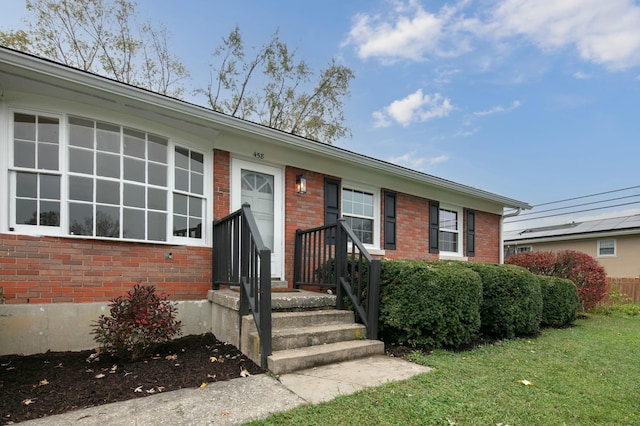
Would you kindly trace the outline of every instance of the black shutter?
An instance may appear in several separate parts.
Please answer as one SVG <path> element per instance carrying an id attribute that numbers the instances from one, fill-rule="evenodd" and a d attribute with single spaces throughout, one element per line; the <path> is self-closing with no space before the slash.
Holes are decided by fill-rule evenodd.
<path id="1" fill-rule="evenodd" d="M 396 250 L 396 193 L 392 192 L 385 192 L 384 193 L 384 249 L 389 249 Z"/>
<path id="2" fill-rule="evenodd" d="M 335 224 L 340 216 L 340 181 L 332 178 L 325 178 L 324 208 L 324 225 Z"/>
<path id="3" fill-rule="evenodd" d="M 471 210 L 466 210 L 466 230 L 467 228 L 466 237 L 466 256 L 472 257 L 475 256 L 475 211 Z"/>
<path id="4" fill-rule="evenodd" d="M 429 253 L 439 253 L 439 202 L 435 201 L 430 201 L 429 204 Z"/>

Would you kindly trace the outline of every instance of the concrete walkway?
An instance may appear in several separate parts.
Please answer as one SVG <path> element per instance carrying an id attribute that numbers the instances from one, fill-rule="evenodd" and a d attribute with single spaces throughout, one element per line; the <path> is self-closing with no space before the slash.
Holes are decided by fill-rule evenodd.
<path id="1" fill-rule="evenodd" d="M 213 383 L 202 389 L 185 389 L 76 411 L 68 413 L 20 423 L 25 426 L 48 425 L 68 426 L 109 425 L 121 426 L 172 425 L 235 425 L 266 417 L 271 414 L 292 409 L 298 406 L 328 401 L 340 395 L 350 394 L 369 386 L 377 386 L 387 382 L 403 380 L 430 369 L 401 359 L 381 355 L 324 366 L 282 375 L 278 379 L 266 374 Z"/>

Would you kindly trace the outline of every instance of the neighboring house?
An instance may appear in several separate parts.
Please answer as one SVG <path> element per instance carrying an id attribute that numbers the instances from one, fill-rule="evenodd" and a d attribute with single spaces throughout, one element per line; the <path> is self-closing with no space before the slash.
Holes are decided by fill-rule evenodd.
<path id="1" fill-rule="evenodd" d="M 102 303 L 129 290 L 135 283 L 150 283 L 174 300 L 204 300 L 212 285 L 212 223 L 249 202 L 265 242 L 272 250 L 272 277 L 292 283 L 295 231 L 320 226 L 343 215 L 373 255 L 391 259 L 452 259 L 489 262 L 500 262 L 502 217 L 504 208 L 529 209 L 526 203 L 425 174 L 333 146 L 309 140 L 16 51 L 0 48 L 0 284 L 6 304 Z"/>
<path id="2" fill-rule="evenodd" d="M 604 267 L 609 278 L 640 278 L 640 215 L 628 216 L 580 222 L 573 222 L 565 224 L 527 229 L 523 231 L 505 233 L 505 256 L 521 252 L 536 251 L 549 251 L 574 250 L 586 253 L 594 258 Z"/>

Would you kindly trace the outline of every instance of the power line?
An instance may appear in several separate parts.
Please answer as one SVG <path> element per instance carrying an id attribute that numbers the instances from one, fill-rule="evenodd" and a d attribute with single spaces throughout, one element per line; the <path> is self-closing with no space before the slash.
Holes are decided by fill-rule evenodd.
<path id="1" fill-rule="evenodd" d="M 528 218 L 510 221 L 507 223 L 511 223 L 527 221 L 541 219 L 545 218 L 563 216 L 578 213 L 593 211 L 616 207 L 631 205 L 636 204 L 640 204 L 640 201 L 634 201 L 636 202 L 625 203 L 614 205 L 599 207 L 590 209 L 586 209 L 557 214 Z"/>
<path id="2" fill-rule="evenodd" d="M 604 195 L 612 193 L 625 191 L 633 189 L 640 188 L 640 185 L 635 186 L 614 190 L 608 191 L 587 195 L 576 197 L 555 201 L 543 203 L 532 206 L 533 208 L 547 205 L 554 204 L 581 199 L 593 197 L 601 195 Z"/>
<path id="3" fill-rule="evenodd" d="M 607 199 L 606 200 L 594 201 L 586 203 L 576 204 L 568 206 L 550 209 L 535 212 L 523 213 L 517 216 L 524 216 L 535 215 L 547 212 L 563 210 L 576 207 L 580 207 L 585 206 L 607 202 L 614 201 L 631 198 L 639 197 L 640 194 L 632 195 Z"/>

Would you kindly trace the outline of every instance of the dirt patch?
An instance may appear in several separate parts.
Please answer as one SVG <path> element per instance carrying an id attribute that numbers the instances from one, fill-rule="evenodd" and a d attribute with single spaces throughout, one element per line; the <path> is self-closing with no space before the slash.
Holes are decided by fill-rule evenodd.
<path id="1" fill-rule="evenodd" d="M 158 348 L 151 357 L 135 362 L 124 362 L 103 354 L 89 360 L 94 351 L 70 352 L 48 352 L 44 354 L 25 356 L 0 356 L 0 424 L 8 424 L 114 402 L 145 397 L 153 394 L 187 388 L 194 388 L 208 383 L 239 378 L 244 374 L 257 374 L 265 372 L 233 346 L 220 342 L 212 334 L 179 338 Z"/>

